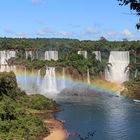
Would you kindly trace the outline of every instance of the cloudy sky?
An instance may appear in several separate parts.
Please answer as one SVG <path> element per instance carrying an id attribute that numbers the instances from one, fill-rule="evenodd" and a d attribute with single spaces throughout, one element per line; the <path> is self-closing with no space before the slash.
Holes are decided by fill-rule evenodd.
<path id="1" fill-rule="evenodd" d="M 51 38 L 49 37 L 68 38 L 74 38 L 82 40 L 88 40 L 86 39 L 94 40 L 98 40 L 102 35 L 109 40 L 121 40 L 125 38 L 129 40 L 140 40 L 140 31 L 137 30 L 135 26 L 139 18 L 132 14 L 132 11 L 129 10 L 129 7 L 123 7 L 119 6 L 117 0 L 77 0 L 0 0 L 0 37 L 29 37 L 34 38 L 38 37 L 45 38 L 43 37 Z"/>

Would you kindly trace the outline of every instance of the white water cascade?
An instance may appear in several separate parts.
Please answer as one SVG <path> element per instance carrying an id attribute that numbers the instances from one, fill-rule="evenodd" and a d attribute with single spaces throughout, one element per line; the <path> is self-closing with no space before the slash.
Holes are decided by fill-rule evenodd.
<path id="1" fill-rule="evenodd" d="M 17 67 L 13 65 L 13 66 L 4 65 L 0 65 L 0 72 L 8 72 L 12 71 L 15 72 L 16 68 Z"/>
<path id="2" fill-rule="evenodd" d="M 87 83 L 90 84 L 90 78 L 89 69 L 87 69 Z"/>
<path id="3" fill-rule="evenodd" d="M 32 61 L 34 59 L 33 52 L 31 51 L 27 51 L 25 52 L 26 58 L 27 59 L 30 57 Z"/>
<path id="4" fill-rule="evenodd" d="M 49 67 L 46 69 L 46 73 L 44 77 L 42 82 L 41 87 L 43 93 L 57 93 L 58 92 L 57 87 L 56 77 L 55 72 L 55 68 L 53 67 Z"/>
<path id="5" fill-rule="evenodd" d="M 8 72 L 13 71 L 15 70 L 15 66 L 9 66 L 8 64 L 8 60 L 11 58 L 16 57 L 16 52 L 15 51 L 5 50 L 4 51 L 0 51 L 0 72 L 4 72 L 4 71 Z"/>
<path id="6" fill-rule="evenodd" d="M 96 55 L 96 59 L 100 61 L 101 61 L 101 52 L 99 51 L 94 51 L 92 52 Z"/>
<path id="7" fill-rule="evenodd" d="M 78 51 L 78 54 L 84 56 L 84 58 L 87 58 L 87 51 Z"/>
<path id="8" fill-rule="evenodd" d="M 46 51 L 45 54 L 45 60 L 51 60 L 51 59 L 56 61 L 57 59 L 58 61 L 58 51 Z"/>
<path id="9" fill-rule="evenodd" d="M 138 73 L 138 70 L 136 69 L 134 77 L 136 78 Z"/>
<path id="10" fill-rule="evenodd" d="M 41 70 L 29 70 L 25 68 L 27 67 L 17 66 L 18 67 L 14 66 L 10 67 L 13 68 L 10 70 L 14 71 L 14 72 L 16 76 L 17 82 L 20 88 L 25 91 L 29 94 L 35 93 L 39 94 L 38 93 L 45 95 L 56 95 L 54 94 L 61 92 L 65 87 L 66 89 L 65 76 L 65 68 L 62 69 L 62 73 L 60 77 L 58 78 L 56 78 L 56 71 L 55 67 L 48 67 L 46 68 L 46 72 L 44 76 L 41 74 Z M 2 71 L 6 71 L 5 69 Z"/>
<path id="11" fill-rule="evenodd" d="M 106 68 L 105 73 L 105 79 L 108 81 L 110 81 L 114 83 L 118 83 L 120 84 L 124 82 L 124 81 L 128 81 L 129 79 L 129 72 L 128 68 L 126 71 L 126 69 L 129 64 L 130 60 L 129 56 L 129 52 L 127 51 L 111 51 L 110 54 L 108 63 L 112 64 L 108 66 L 110 67 L 108 68 L 110 69 Z"/>
<path id="12" fill-rule="evenodd" d="M 62 80 L 63 84 L 62 82 L 62 86 L 61 90 L 65 89 L 66 88 L 65 77 L 65 68 L 63 66 L 62 75 Z"/>
<path id="13" fill-rule="evenodd" d="M 7 65 L 7 62 L 10 58 L 15 57 L 16 57 L 16 52 L 15 51 L 5 50 L 4 51 L 0 51 L 0 65 Z"/>
<path id="14" fill-rule="evenodd" d="M 41 70 L 38 70 L 37 77 L 37 85 L 40 85 L 41 81 Z"/>

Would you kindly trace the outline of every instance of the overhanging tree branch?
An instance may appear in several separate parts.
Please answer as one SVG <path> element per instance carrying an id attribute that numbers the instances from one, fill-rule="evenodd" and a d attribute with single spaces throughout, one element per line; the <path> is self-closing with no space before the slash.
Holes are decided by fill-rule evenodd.
<path id="1" fill-rule="evenodd" d="M 131 10 L 135 11 L 137 16 L 140 16 L 140 0 L 117 0 L 119 1 L 119 5 L 124 6 L 129 5 Z M 140 29 L 140 19 L 139 21 L 136 25 L 137 29 Z"/>

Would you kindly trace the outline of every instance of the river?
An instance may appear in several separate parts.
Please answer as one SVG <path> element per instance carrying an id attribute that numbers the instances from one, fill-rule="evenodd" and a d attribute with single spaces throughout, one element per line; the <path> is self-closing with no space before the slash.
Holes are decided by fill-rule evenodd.
<path id="1" fill-rule="evenodd" d="M 90 131 L 95 133 L 93 134 L 95 135 L 88 137 L 90 138 L 86 140 L 140 140 L 140 132 L 139 134 L 140 126 L 140 103 L 136 103 L 133 101 L 124 97 L 112 96 L 103 93 L 102 95 L 92 94 L 92 96 L 63 96 L 59 95 L 56 99 L 59 104 L 62 111 L 56 114 L 57 118 L 64 121 L 64 126 L 68 131 L 70 134 L 70 136 L 68 140 L 80 140 L 78 136 L 76 135 L 79 134 L 83 136 L 81 137 L 86 137 Z"/>

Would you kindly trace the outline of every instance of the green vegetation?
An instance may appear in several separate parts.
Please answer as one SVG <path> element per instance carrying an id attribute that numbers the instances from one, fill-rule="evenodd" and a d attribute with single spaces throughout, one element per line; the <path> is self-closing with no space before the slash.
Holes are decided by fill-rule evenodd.
<path id="1" fill-rule="evenodd" d="M 125 82 L 125 89 L 122 93 L 122 94 L 131 98 L 140 100 L 139 85 L 140 87 L 140 73 L 138 73 L 137 77 L 134 78 L 127 82 Z"/>
<path id="2" fill-rule="evenodd" d="M 122 92 L 122 94 L 126 96 L 131 98 L 140 100 L 139 85 L 140 87 L 140 56 L 137 56 L 135 52 L 132 52 L 134 53 L 130 54 L 134 56 L 130 63 L 126 69 L 126 70 L 129 69 L 130 73 L 130 80 L 124 83 L 125 88 Z"/>
<path id="3" fill-rule="evenodd" d="M 22 139 L 29 140 L 37 140 L 42 136 L 46 135 L 50 132 L 48 130 L 40 118 L 35 115 L 34 116 L 34 112 L 46 111 L 51 109 L 52 110 L 56 109 L 56 103 L 53 101 L 41 95 L 32 95 L 28 96 L 22 91 L 17 87 L 16 79 L 14 73 L 9 73 L 3 72 L 5 73 L 0 73 L 0 139 L 5 140 L 24 140 Z"/>
<path id="4" fill-rule="evenodd" d="M 69 67 L 75 69 L 82 75 L 86 74 L 87 73 L 87 69 L 89 69 L 90 75 L 99 76 L 101 73 L 102 75 L 104 74 L 104 70 L 108 65 L 107 60 L 101 60 L 103 61 L 96 60 L 95 54 L 93 53 L 91 53 L 89 54 L 87 59 L 82 56 L 83 55 L 78 55 L 77 52 L 73 51 L 71 51 L 67 53 L 57 61 L 51 60 L 52 61 L 42 60 L 37 60 L 37 59 L 30 61 L 32 60 L 22 60 L 17 58 L 15 61 L 16 63 L 14 64 L 20 64 L 26 66 L 26 68 L 30 70 L 33 69 L 42 69 L 46 67 L 46 66 L 63 67 Z"/>
<path id="5" fill-rule="evenodd" d="M 56 50 L 60 52 L 60 56 L 70 51 L 85 50 L 89 51 L 87 52 L 91 52 L 94 50 L 104 52 L 112 50 L 112 51 L 115 50 L 136 50 L 140 49 L 140 41 L 128 41 L 125 39 L 122 41 L 109 41 L 102 37 L 99 39 L 101 40 L 93 41 L 90 40 L 80 41 L 76 39 L 65 39 L 49 38 L 51 39 L 45 38 L 38 38 L 34 39 L 28 38 L 8 38 L 4 37 L 6 38 L 0 38 L 0 49 L 3 50 L 10 49 L 20 51 L 20 57 L 25 57 L 24 54 L 25 50 L 30 50 L 34 51 L 39 50 L 45 51 L 46 50 Z"/>

